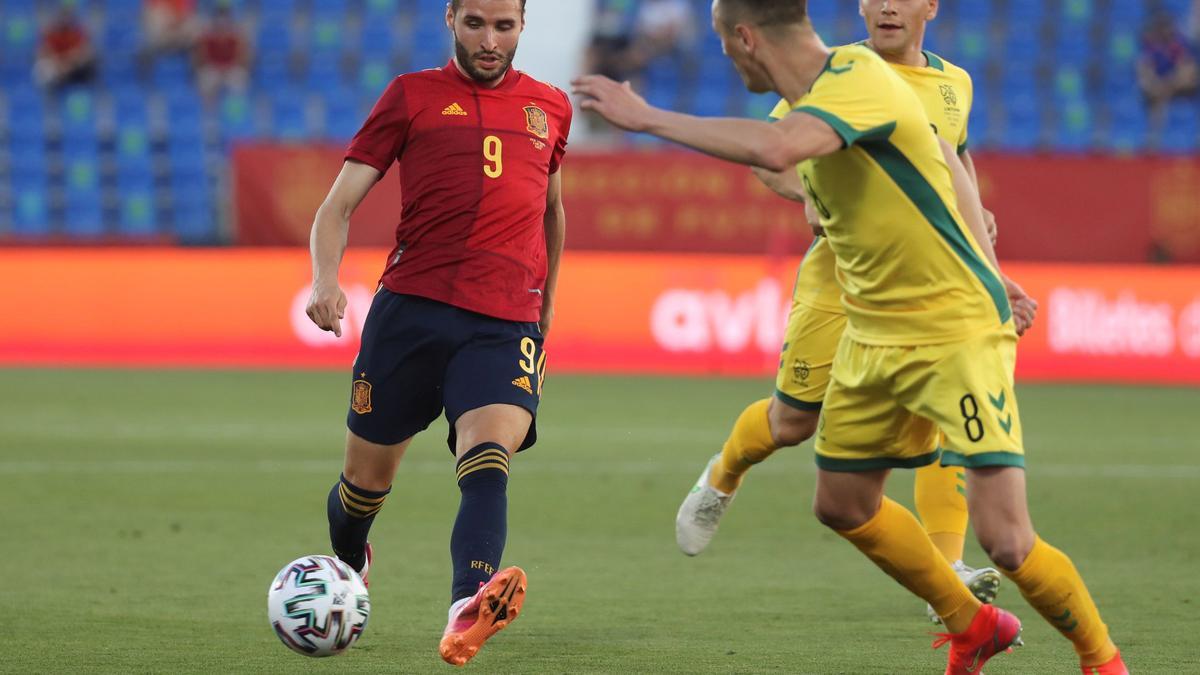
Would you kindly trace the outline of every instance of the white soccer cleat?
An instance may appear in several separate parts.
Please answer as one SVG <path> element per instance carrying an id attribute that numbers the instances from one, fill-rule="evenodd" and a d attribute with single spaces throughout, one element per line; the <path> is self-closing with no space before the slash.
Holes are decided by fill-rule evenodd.
<path id="1" fill-rule="evenodd" d="M 975 569 L 965 565 L 962 560 L 954 562 L 952 567 L 964 584 L 979 601 L 985 604 L 992 604 L 997 596 L 1002 576 L 996 569 L 989 567 Z M 941 619 L 929 604 L 927 607 L 927 614 L 932 622 L 936 624 L 942 624 Z"/>
<path id="2" fill-rule="evenodd" d="M 736 494 L 724 494 L 711 486 L 709 478 L 713 464 L 720 458 L 721 454 L 717 453 L 708 463 L 697 481 L 683 501 L 677 514 L 676 523 L 676 537 L 679 548 L 687 555 L 694 556 L 702 552 L 710 543 L 716 532 L 721 518 Z"/>

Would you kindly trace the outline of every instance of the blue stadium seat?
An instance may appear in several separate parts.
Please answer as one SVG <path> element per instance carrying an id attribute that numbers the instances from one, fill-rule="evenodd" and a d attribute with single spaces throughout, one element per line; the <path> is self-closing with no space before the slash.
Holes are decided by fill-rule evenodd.
<path id="1" fill-rule="evenodd" d="M 960 0 L 956 3 L 959 26 L 965 28 L 969 26 L 982 28 L 990 24 L 993 18 L 994 0 Z"/>
<path id="2" fill-rule="evenodd" d="M 61 118 L 63 134 L 63 140 L 65 144 L 94 141 L 97 135 L 96 107 L 93 95 L 87 88 L 74 88 L 62 93 L 58 101 Z"/>
<path id="3" fill-rule="evenodd" d="M 159 87 L 170 87 L 174 85 L 185 85 L 191 82 L 192 76 L 192 70 L 191 65 L 185 56 L 179 55 L 168 55 L 157 58 L 153 63 L 151 77 L 155 85 Z"/>
<path id="4" fill-rule="evenodd" d="M 324 14 L 324 9 L 321 14 L 314 15 L 307 39 L 306 54 L 312 61 L 326 59 L 335 61 L 340 58 L 343 49 L 345 28 L 344 21 L 341 16 Z"/>
<path id="5" fill-rule="evenodd" d="M 25 135 L 14 135 L 9 142 L 9 148 L 11 164 L 11 172 L 15 177 L 19 175 L 44 175 L 48 164 L 46 146 L 42 138 Z"/>
<path id="6" fill-rule="evenodd" d="M 269 126 L 274 137 L 280 141 L 297 142 L 305 139 L 310 135 L 306 115 L 306 96 L 301 90 L 286 90 L 275 93 L 271 101 L 270 106 L 271 122 Z"/>
<path id="7" fill-rule="evenodd" d="M 1060 151 L 1075 153 L 1084 152 L 1092 148 L 1094 132 L 1091 108 L 1084 100 L 1077 100 L 1060 107 L 1056 127 L 1052 135 L 1054 148 Z"/>
<path id="8" fill-rule="evenodd" d="M 1178 155 L 1190 155 L 1195 153 L 1200 145 L 1200 124 L 1197 120 L 1200 114 L 1196 101 L 1192 100 L 1176 100 L 1169 103 L 1166 125 L 1160 143 L 1160 150 L 1167 154 Z"/>
<path id="9" fill-rule="evenodd" d="M 359 103 L 359 98 L 356 91 L 343 88 L 339 88 L 322 92 L 325 122 L 324 138 L 339 142 L 348 141 L 358 130 L 366 118 L 366 112 Z"/>
<path id="10" fill-rule="evenodd" d="M 257 86 L 267 87 L 280 86 L 290 83 L 293 78 L 291 59 L 286 53 L 268 53 L 258 55 L 251 69 L 252 77 Z"/>
<path id="11" fill-rule="evenodd" d="M 402 44 L 406 41 L 396 34 L 391 21 L 377 19 L 373 21 L 368 17 L 364 17 L 363 23 L 355 45 L 361 58 L 386 61 L 394 57 L 397 50 L 396 45 Z"/>
<path id="12" fill-rule="evenodd" d="M 49 198 L 44 175 L 26 175 L 13 175 L 12 233 L 19 236 L 40 237 L 48 236 L 52 232 L 49 214 Z"/>
<path id="13" fill-rule="evenodd" d="M 270 57 L 289 56 L 293 48 L 293 38 L 291 30 L 291 15 L 272 16 L 264 14 L 260 19 L 255 40 L 255 49 L 259 58 Z"/>
<path id="14" fill-rule="evenodd" d="M 121 190 L 119 217 L 117 223 L 117 233 L 126 237 L 142 238 L 156 235 L 159 223 L 155 209 L 152 190 L 131 188 Z"/>
<path id="15" fill-rule="evenodd" d="M 245 95 L 229 93 L 225 95 L 220 102 L 218 108 L 218 114 L 222 137 L 223 141 L 227 143 L 251 139 L 257 134 L 256 116 L 253 102 Z"/>
<path id="16" fill-rule="evenodd" d="M 64 229 L 64 233 L 73 238 L 84 239 L 99 237 L 105 234 L 103 215 L 102 197 L 100 189 L 74 189 L 68 188 L 66 192 L 66 203 Z"/>

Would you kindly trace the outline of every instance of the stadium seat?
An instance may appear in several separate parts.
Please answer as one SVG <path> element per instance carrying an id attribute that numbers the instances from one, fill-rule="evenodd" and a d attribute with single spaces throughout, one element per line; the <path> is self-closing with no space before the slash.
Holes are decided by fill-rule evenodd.
<path id="1" fill-rule="evenodd" d="M 148 189 L 122 189 L 120 200 L 120 209 L 117 225 L 117 233 L 125 237 L 142 238 L 157 235 L 158 221 L 152 191 Z"/>
<path id="2" fill-rule="evenodd" d="M 38 237 L 48 236 L 52 231 L 48 204 L 49 200 L 44 175 L 20 177 L 13 175 L 12 233 L 19 236 Z"/>
<path id="3" fill-rule="evenodd" d="M 221 100 L 218 107 L 218 116 L 221 130 L 222 140 L 227 143 L 251 139 L 257 134 L 256 116 L 253 103 L 247 96 L 239 94 L 227 94 Z"/>
<path id="4" fill-rule="evenodd" d="M 64 227 L 64 233 L 73 238 L 86 239 L 102 236 L 105 232 L 103 217 L 102 197 L 99 189 L 82 190 L 68 189 L 66 193 L 66 203 Z"/>
<path id="5" fill-rule="evenodd" d="M 307 97 L 301 90 L 284 90 L 276 93 L 271 101 L 270 108 L 271 121 L 269 127 L 275 139 L 288 142 L 298 142 L 306 139 L 309 135 L 309 126 L 307 120 L 306 105 Z"/>

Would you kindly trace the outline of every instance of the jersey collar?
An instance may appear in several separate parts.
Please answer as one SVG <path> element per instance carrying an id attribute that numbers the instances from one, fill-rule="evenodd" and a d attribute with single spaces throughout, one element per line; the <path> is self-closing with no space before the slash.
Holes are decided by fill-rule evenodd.
<path id="1" fill-rule="evenodd" d="M 476 88 L 482 91 L 502 91 L 512 87 L 522 74 L 514 67 L 510 64 L 509 68 L 502 80 L 496 87 L 484 87 L 462 72 L 455 63 L 454 59 L 452 56 L 442 70 L 450 76 L 471 87 Z"/>

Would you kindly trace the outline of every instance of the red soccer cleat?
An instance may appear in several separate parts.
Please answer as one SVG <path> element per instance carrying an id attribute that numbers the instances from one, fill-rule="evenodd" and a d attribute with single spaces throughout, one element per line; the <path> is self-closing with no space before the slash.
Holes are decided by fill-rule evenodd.
<path id="1" fill-rule="evenodd" d="M 1001 652 L 1011 652 L 1013 646 L 1021 646 L 1023 643 L 1020 637 L 1021 625 L 1019 619 L 1010 613 L 990 605 L 982 605 L 966 631 L 958 634 L 939 634 L 933 645 L 934 650 L 949 642 L 950 651 L 945 675 L 982 675 L 982 667 L 992 657 Z"/>
<path id="2" fill-rule="evenodd" d="M 1083 675 L 1129 675 L 1129 671 L 1123 660 L 1119 651 L 1116 655 L 1111 659 L 1103 664 L 1096 666 L 1081 666 Z"/>
<path id="3" fill-rule="evenodd" d="M 439 647 L 441 658 L 451 665 L 462 666 L 475 656 L 486 640 L 509 624 L 518 616 L 525 596 L 527 581 L 525 573 L 519 567 L 510 567 L 498 572 L 471 597 L 452 606 L 448 622 Z"/>

